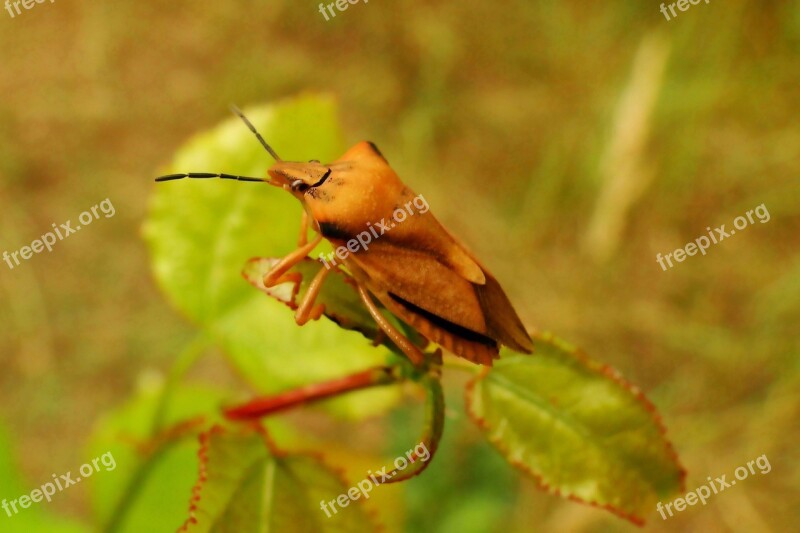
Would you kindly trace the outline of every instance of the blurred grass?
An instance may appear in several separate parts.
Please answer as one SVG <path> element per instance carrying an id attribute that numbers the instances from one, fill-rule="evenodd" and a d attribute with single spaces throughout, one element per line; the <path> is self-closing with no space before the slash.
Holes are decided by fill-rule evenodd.
<path id="1" fill-rule="evenodd" d="M 649 395 L 664 415 L 671 437 L 689 470 L 688 489 L 765 453 L 774 469 L 664 523 L 655 512 L 647 530 L 783 531 L 798 520 L 798 354 L 797 325 L 800 320 L 800 128 L 797 117 L 800 6 L 790 1 L 701 3 L 667 23 L 655 4 L 509 1 L 503 4 L 405 0 L 356 6 L 326 23 L 313 2 L 178 2 L 46 3 L 16 18 L 0 15 L 0 201 L 3 249 L 13 251 L 108 196 L 118 213 L 10 271 L 0 262 L 0 346 L 5 370 L 0 377 L 0 418 L 10 430 L 28 486 L 80 465 L 88 458 L 87 435 L 100 416 L 132 395 L 140 378 L 152 369 L 165 370 L 193 333 L 154 288 L 139 230 L 155 171 L 187 137 L 227 116 L 227 105 L 269 101 L 308 89 L 332 91 L 339 99 L 348 141 L 374 140 L 404 180 L 428 199 L 438 218 L 468 243 L 507 288 L 530 326 L 553 331 L 617 367 Z M 620 531 L 632 529 L 611 516 L 533 491 L 532 480 L 513 481 L 489 449 L 467 452 L 479 436 L 464 418 L 455 382 L 447 434 L 469 459 L 442 459 L 434 478 L 417 480 L 407 489 L 407 526 L 446 531 L 485 522 L 463 518 L 474 503 L 488 506 L 481 516 L 502 516 L 497 531 Z M 614 115 L 630 82 L 636 51 L 653 33 L 662 33 L 670 52 L 638 158 L 651 180 L 620 221 L 617 247 L 604 263 L 592 261 L 582 248 L 603 185 L 602 156 L 615 140 Z M 655 263 L 655 253 L 670 251 L 763 202 L 773 217 L 664 273 Z M 361 450 L 368 444 L 401 447 L 389 421 L 321 430 L 327 437 Z M 88 493 L 77 486 L 47 507 L 73 517 L 88 517 Z M 197 381 L 237 383 L 211 360 L 193 374 Z M 438 523 L 428 517 L 432 503 L 445 512 Z M 500 492 L 513 507 L 490 507 Z"/>

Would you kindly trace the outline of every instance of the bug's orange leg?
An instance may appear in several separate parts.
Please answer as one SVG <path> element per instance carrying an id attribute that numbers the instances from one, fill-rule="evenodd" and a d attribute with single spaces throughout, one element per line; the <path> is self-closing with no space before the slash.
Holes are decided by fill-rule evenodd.
<path id="1" fill-rule="evenodd" d="M 366 306 L 369 312 L 378 325 L 392 341 L 397 346 L 402 350 L 415 366 L 419 367 L 424 364 L 425 358 L 422 352 L 405 336 L 394 327 L 381 313 L 370 297 L 366 289 L 362 284 L 358 283 L 357 288 L 359 295 Z"/>
<path id="2" fill-rule="evenodd" d="M 325 279 L 331 270 L 324 267 L 315 275 L 308 288 L 305 297 L 299 306 L 295 314 L 296 323 L 301 326 L 311 320 L 317 320 L 322 314 L 325 308 L 324 304 L 320 304 L 314 305 L 316 299 L 319 293 Z"/>
<path id="3" fill-rule="evenodd" d="M 307 236 L 308 224 L 309 218 L 308 220 L 308 215 L 305 209 L 303 208 L 301 218 L 301 226 L 300 233 L 298 241 L 298 247 L 301 247 L 307 244 Z"/>
<path id="4" fill-rule="evenodd" d="M 274 286 L 286 283 L 293 283 L 298 286 L 302 281 L 302 274 L 295 272 L 287 272 L 282 275 L 276 280 L 274 281 L 273 286 Z"/>
<path id="5" fill-rule="evenodd" d="M 263 278 L 264 285 L 269 288 L 278 284 L 283 274 L 303 259 L 323 239 L 320 233 L 313 241 L 304 245 L 287 255 L 272 268 Z"/>
<path id="6" fill-rule="evenodd" d="M 383 341 L 386 337 L 386 336 L 385 332 L 381 329 L 379 329 L 376 335 L 371 344 L 374 346 L 379 346 Z"/>

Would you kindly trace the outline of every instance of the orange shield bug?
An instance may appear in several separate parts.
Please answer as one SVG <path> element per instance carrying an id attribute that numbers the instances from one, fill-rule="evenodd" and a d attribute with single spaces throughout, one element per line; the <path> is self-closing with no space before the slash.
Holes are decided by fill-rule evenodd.
<path id="1" fill-rule="evenodd" d="M 274 265 L 264 277 L 264 286 L 271 287 L 287 281 L 287 272 L 308 255 L 324 237 L 334 246 L 335 252 L 322 260 L 325 266 L 316 274 L 294 316 L 300 326 L 323 315 L 324 307 L 315 300 L 326 277 L 331 270 L 343 267 L 352 276 L 361 299 L 383 332 L 418 366 L 425 362 L 424 353 L 382 315 L 373 297 L 397 317 L 431 341 L 474 363 L 492 365 L 501 344 L 521 353 L 531 353 L 533 344 L 521 321 L 498 282 L 464 245 L 456 240 L 429 211 L 427 202 L 403 183 L 374 144 L 365 141 L 356 144 L 337 160 L 326 164 L 313 160 L 306 163 L 282 161 L 245 116 L 234 106 L 233 111 L 241 118 L 275 160 L 265 179 L 218 173 L 195 173 L 173 174 L 156 178 L 158 182 L 187 178 L 216 178 L 268 183 L 288 191 L 301 202 L 303 209 L 299 247 Z M 310 225 L 317 236 L 309 242 L 306 235 Z"/>

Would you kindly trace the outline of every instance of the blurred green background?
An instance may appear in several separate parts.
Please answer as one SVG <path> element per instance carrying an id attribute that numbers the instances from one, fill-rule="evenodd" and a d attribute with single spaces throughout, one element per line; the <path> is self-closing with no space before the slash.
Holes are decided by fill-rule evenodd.
<path id="1" fill-rule="evenodd" d="M 655 3 L 510 0 L 506 2 L 370 1 L 325 22 L 315 2 L 120 2 L 109 4 L 55 0 L 13 17 L 0 10 L 0 250 L 14 251 L 108 197 L 117 213 L 11 270 L 0 262 L 0 424 L 1 497 L 15 498 L 98 455 L 87 444 L 104 415 L 160 381 L 195 332 L 166 302 L 153 282 L 140 230 L 156 173 L 189 136 L 229 117 L 228 106 L 269 102 L 310 90 L 330 92 L 337 98 L 347 145 L 366 138 L 377 144 L 405 182 L 428 200 L 440 221 L 469 245 L 503 284 L 530 328 L 552 331 L 618 369 L 657 405 L 688 474 L 687 491 L 766 453 L 773 468 L 665 522 L 653 510 L 646 531 L 789 531 L 800 517 L 798 324 L 800 320 L 800 121 L 800 5 L 786 1 L 701 3 L 667 22 Z M 535 482 L 510 469 L 463 415 L 463 376 L 447 375 L 448 420 L 442 449 L 428 473 L 393 491 L 381 514 L 389 531 L 632 531 L 636 528 L 601 510 L 561 500 L 536 489 Z M 357 422 L 335 421 L 310 412 L 286 417 L 287 423 L 327 439 L 335 453 L 365 455 L 368 468 L 415 440 L 419 403 L 407 402 L 386 417 Z M 654 259 L 763 203 L 772 216 L 664 273 Z M 64 492 L 39 510 L 94 529 L 91 489 L 84 484 Z M 220 358 L 205 358 L 189 376 L 199 386 L 244 387 Z M 0 516 L 0 530 L 53 531 L 47 524 L 21 528 L 23 518 Z M 178 524 L 150 517 L 153 531 L 172 531 Z"/>

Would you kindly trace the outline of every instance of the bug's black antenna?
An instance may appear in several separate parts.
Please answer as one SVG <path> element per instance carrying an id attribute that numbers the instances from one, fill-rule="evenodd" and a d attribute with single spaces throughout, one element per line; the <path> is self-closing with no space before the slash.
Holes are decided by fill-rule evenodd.
<path id="1" fill-rule="evenodd" d="M 181 173 L 162 176 L 155 179 L 156 182 L 161 182 L 181 179 L 186 178 L 200 178 L 198 179 L 215 178 L 227 179 L 250 182 L 269 182 L 270 180 L 266 179 L 232 175 L 231 174 L 217 173 L 200 173 L 197 172 L 193 173 Z"/>
<path id="2" fill-rule="evenodd" d="M 266 142 L 250 121 L 249 121 L 238 107 L 234 105 L 231 105 L 230 108 L 233 113 L 240 117 L 251 131 L 252 131 L 263 146 L 276 161 L 281 161 L 281 159 L 275 152 Z"/>

